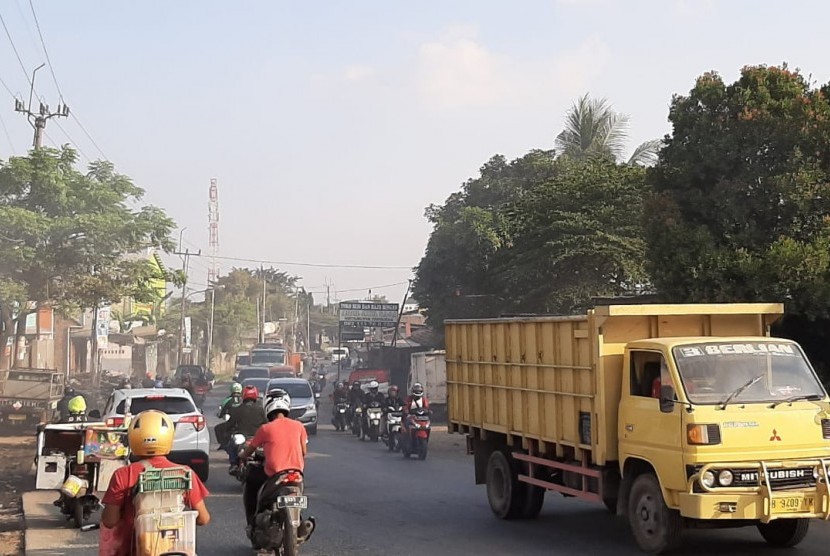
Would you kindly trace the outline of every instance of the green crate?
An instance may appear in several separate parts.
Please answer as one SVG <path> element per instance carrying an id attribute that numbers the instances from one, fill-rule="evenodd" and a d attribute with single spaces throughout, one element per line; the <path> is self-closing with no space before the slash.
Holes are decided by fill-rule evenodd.
<path id="1" fill-rule="evenodd" d="M 186 468 L 178 467 L 161 469 L 155 468 L 146 470 L 140 474 L 138 484 L 138 494 L 146 493 L 172 491 L 190 490 L 192 486 L 191 470 Z"/>

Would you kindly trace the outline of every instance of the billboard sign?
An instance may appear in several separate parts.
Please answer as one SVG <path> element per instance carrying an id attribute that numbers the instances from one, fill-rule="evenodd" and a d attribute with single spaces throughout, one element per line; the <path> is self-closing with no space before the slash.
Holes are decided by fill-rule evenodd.
<path id="1" fill-rule="evenodd" d="M 99 350 L 108 348 L 108 338 L 110 326 L 111 314 L 111 310 L 109 306 L 104 307 L 99 307 L 97 310 L 96 323 L 96 329 L 95 333 L 97 337 L 97 346 Z"/>
<path id="2" fill-rule="evenodd" d="M 359 302 L 341 302 L 339 305 L 339 321 L 342 326 L 359 327 L 394 327 L 397 322 L 399 308 L 399 304 L 385 303 Z"/>

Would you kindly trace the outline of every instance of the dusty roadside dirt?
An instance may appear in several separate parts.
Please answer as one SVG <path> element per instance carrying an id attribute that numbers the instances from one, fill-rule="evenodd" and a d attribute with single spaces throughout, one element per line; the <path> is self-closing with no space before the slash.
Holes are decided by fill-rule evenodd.
<path id="1" fill-rule="evenodd" d="M 34 476 L 31 472 L 35 451 L 35 438 L 33 430 L 14 435 L 6 435 L 0 436 L 0 556 L 20 556 L 24 555 L 23 536 L 23 525 L 21 501 L 22 493 L 34 489 Z"/>

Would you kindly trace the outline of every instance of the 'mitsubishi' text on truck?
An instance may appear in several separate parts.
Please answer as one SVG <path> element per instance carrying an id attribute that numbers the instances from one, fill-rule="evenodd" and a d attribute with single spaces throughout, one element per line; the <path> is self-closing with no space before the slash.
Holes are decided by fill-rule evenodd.
<path id="1" fill-rule="evenodd" d="M 769 337 L 770 326 L 784 313 L 781 304 L 709 304 L 701 305 L 603 305 L 578 316 L 446 321 L 446 356 L 450 431 L 468 434 L 468 449 L 473 453 L 476 484 L 485 484 L 490 507 L 498 518 L 532 518 L 539 514 L 547 490 L 602 503 L 628 520 L 636 542 L 644 552 L 658 554 L 678 546 L 683 527 L 730 527 L 754 525 L 771 546 L 795 546 L 806 536 L 811 519 L 830 518 L 830 405 L 826 392 L 799 346 L 790 340 Z"/>

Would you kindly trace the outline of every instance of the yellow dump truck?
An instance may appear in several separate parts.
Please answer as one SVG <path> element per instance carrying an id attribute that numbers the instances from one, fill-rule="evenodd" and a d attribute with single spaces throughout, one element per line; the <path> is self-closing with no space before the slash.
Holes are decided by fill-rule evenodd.
<path id="1" fill-rule="evenodd" d="M 830 403 L 826 392 L 797 343 L 768 336 L 770 327 L 784 312 L 781 304 L 704 304 L 696 305 L 601 305 L 581 316 L 508 318 L 446 321 L 446 356 L 450 431 L 465 433 L 474 459 L 476 484 L 486 484 L 488 501 L 497 518 L 536 518 L 547 490 L 602 503 L 628 519 L 636 541 L 645 553 L 659 554 L 678 546 L 683 527 L 727 527 L 755 525 L 770 546 L 795 546 L 806 536 L 811 518 L 830 518 Z"/>

